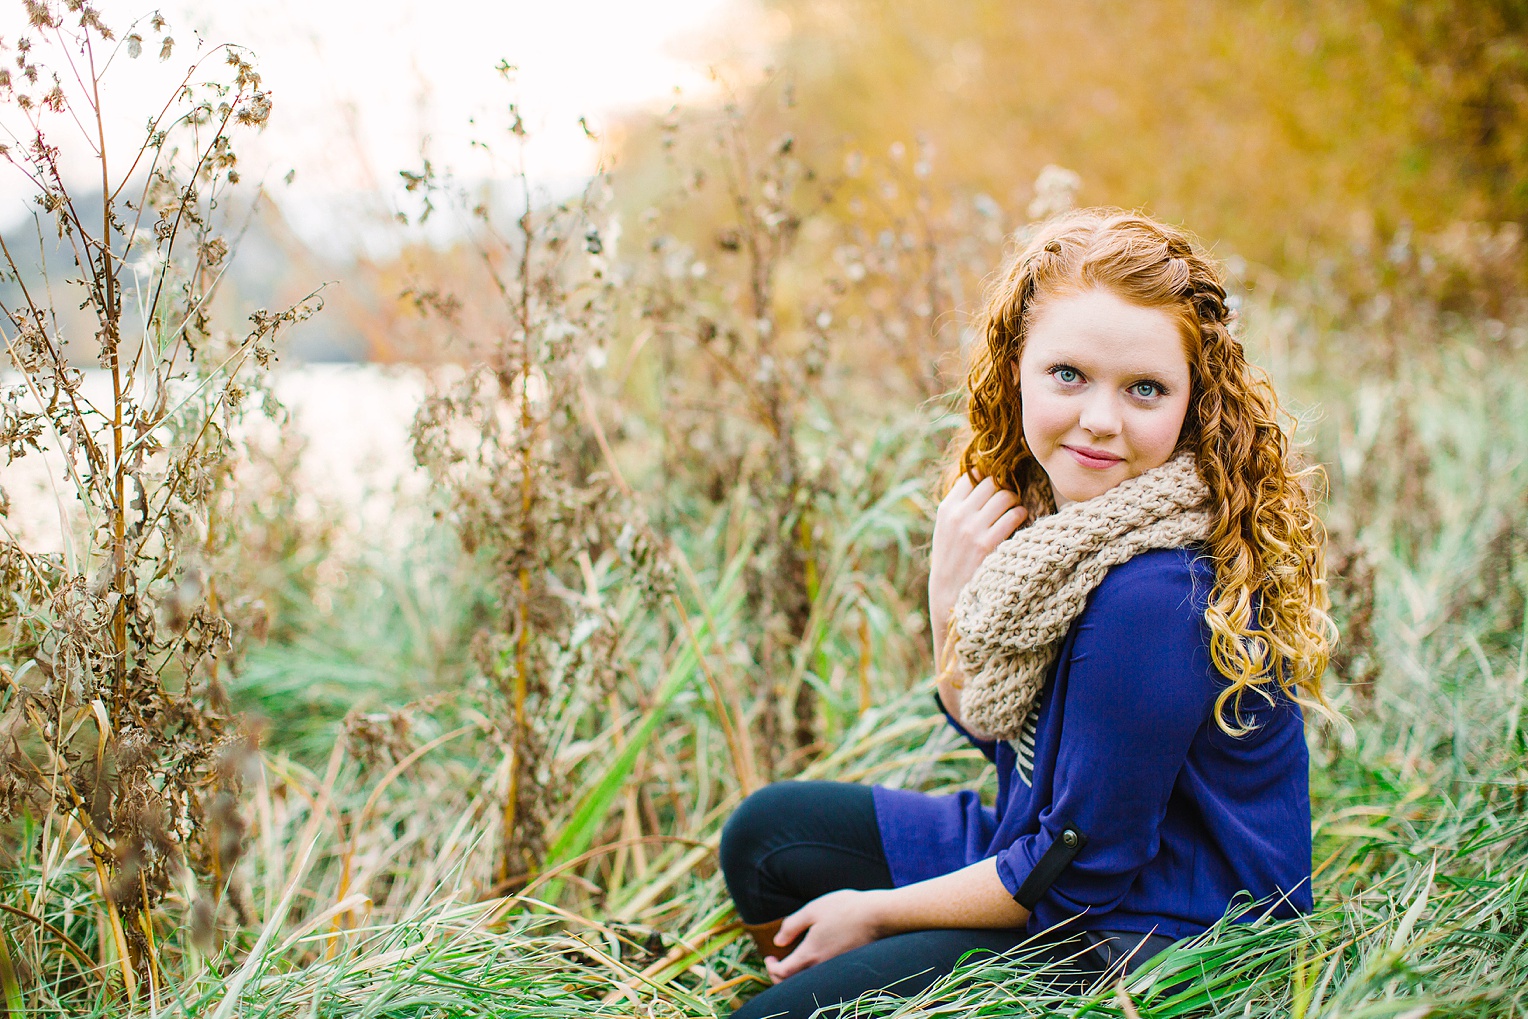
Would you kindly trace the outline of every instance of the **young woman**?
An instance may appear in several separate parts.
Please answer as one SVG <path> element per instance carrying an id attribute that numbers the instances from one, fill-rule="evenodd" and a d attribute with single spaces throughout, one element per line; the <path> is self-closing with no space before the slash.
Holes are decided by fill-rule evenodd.
<path id="1" fill-rule="evenodd" d="M 1019 952 L 1057 965 L 1078 982 L 1137 966 L 1175 940 L 1205 931 L 1241 896 L 1279 917 L 1310 909 L 1310 812 L 1301 706 L 1326 710 L 1319 686 L 1332 638 L 1326 607 L 1321 533 L 1301 467 L 1278 423 L 1276 395 L 1231 334 L 1223 284 L 1215 263 L 1182 233 L 1141 215 L 1086 209 L 1047 223 L 999 275 L 969 375 L 969 431 L 935 521 L 929 591 L 940 706 L 953 726 L 998 767 L 997 803 L 987 809 L 972 791 L 944 797 L 840 783 L 780 782 L 749 796 L 725 827 L 720 862 L 740 916 L 767 950 L 766 966 L 775 983 L 734 1016 L 802 1016 L 877 988 L 903 996 L 925 989 L 971 951 Z"/>

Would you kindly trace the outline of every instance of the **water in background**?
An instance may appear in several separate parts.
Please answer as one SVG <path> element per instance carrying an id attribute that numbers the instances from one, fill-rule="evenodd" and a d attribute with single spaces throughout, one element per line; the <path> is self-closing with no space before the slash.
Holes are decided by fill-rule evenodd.
<path id="1" fill-rule="evenodd" d="M 272 377 L 276 395 L 289 410 L 305 446 L 294 481 L 303 494 L 298 512 L 335 514 L 346 532 L 372 546 L 402 541 L 413 523 L 408 509 L 420 507 L 428 483 L 413 461 L 409 429 L 429 383 L 425 370 L 407 367 L 339 364 L 308 364 L 280 370 Z M 27 456 L 0 467 L 0 482 L 11 502 L 10 512 L 0 522 L 29 552 L 64 552 L 66 532 L 76 533 L 83 513 L 56 442 L 50 441 L 42 454 L 30 450 Z M 95 370 L 86 374 L 82 392 L 100 407 L 110 401 L 110 377 Z M 5 386 L 19 383 L 19 376 L 8 372 L 0 381 Z M 266 427 L 264 419 L 252 412 L 252 428 Z"/>

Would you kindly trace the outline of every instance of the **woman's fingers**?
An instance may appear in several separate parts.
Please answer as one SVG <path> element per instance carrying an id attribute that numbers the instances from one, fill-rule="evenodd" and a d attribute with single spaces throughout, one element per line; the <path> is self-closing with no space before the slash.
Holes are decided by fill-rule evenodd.
<path id="1" fill-rule="evenodd" d="M 812 920 L 808 913 L 809 905 L 789 915 L 783 920 L 779 929 L 774 938 L 774 944 L 782 947 L 790 944 L 811 926 Z"/>
<path id="2" fill-rule="evenodd" d="M 799 949 L 783 960 L 773 956 L 765 957 L 765 968 L 772 980 L 777 983 L 799 971 L 801 967 L 795 957 L 799 954 Z"/>
<path id="3" fill-rule="evenodd" d="M 820 961 L 814 947 L 810 946 L 810 935 L 808 941 L 799 946 L 782 960 L 767 956 L 765 961 L 767 970 L 774 982 L 780 982 Z"/>
<path id="4" fill-rule="evenodd" d="M 982 526 L 988 525 L 1010 507 L 1018 503 L 1020 499 L 1016 493 L 999 487 L 991 477 L 982 479 L 959 496 L 953 488 L 945 508 L 950 515 L 972 521 Z"/>
<path id="5" fill-rule="evenodd" d="M 1016 505 L 1006 511 L 994 521 L 991 529 L 998 537 L 999 542 L 1008 538 L 1024 523 L 1028 515 L 1027 509 L 1021 505 Z"/>
<path id="6" fill-rule="evenodd" d="M 990 527 L 1006 512 L 1020 504 L 1019 496 L 1014 492 L 1006 490 L 996 490 L 974 514 L 975 522 L 982 527 Z"/>
<path id="7" fill-rule="evenodd" d="M 812 903 L 808 904 L 785 918 L 774 938 L 774 944 L 783 947 L 789 945 L 804 933 L 808 937 L 785 957 L 766 956 L 765 963 L 767 972 L 776 983 L 815 963 L 815 946 L 811 945 L 811 928 L 814 922 Z"/>
<path id="8" fill-rule="evenodd" d="M 935 521 L 931 550 L 929 587 L 931 610 L 935 617 L 942 617 L 989 553 L 1027 519 L 1016 493 L 1000 488 L 992 478 L 986 477 L 973 481 L 967 476 L 961 476 L 940 505 Z M 940 618 L 935 618 L 936 627 L 944 626 Z"/>
<path id="9" fill-rule="evenodd" d="M 964 499 L 972 490 L 976 484 L 970 473 L 963 472 L 956 480 L 947 494 L 946 498 Z"/>

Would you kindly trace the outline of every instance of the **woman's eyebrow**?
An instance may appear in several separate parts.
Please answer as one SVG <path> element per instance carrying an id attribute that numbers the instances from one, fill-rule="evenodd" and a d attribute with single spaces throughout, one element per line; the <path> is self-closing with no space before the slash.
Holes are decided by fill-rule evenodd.
<path id="1" fill-rule="evenodd" d="M 1079 356 L 1072 352 L 1048 352 L 1043 359 L 1047 368 L 1060 364 L 1064 364 L 1078 369 L 1091 376 L 1102 374 L 1110 374 L 1121 378 L 1146 379 L 1165 382 L 1173 380 L 1172 370 L 1164 370 L 1164 366 L 1159 364 L 1144 365 L 1139 364 L 1120 367 L 1085 356 Z"/>

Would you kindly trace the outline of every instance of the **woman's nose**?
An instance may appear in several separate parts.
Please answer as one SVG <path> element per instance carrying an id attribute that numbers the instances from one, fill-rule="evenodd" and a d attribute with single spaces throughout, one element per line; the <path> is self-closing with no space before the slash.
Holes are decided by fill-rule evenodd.
<path id="1" fill-rule="evenodd" d="M 1096 436 L 1105 437 L 1117 434 L 1121 427 L 1121 416 L 1119 407 L 1112 393 L 1094 392 L 1086 401 L 1079 418 L 1079 425 L 1085 430 Z"/>

